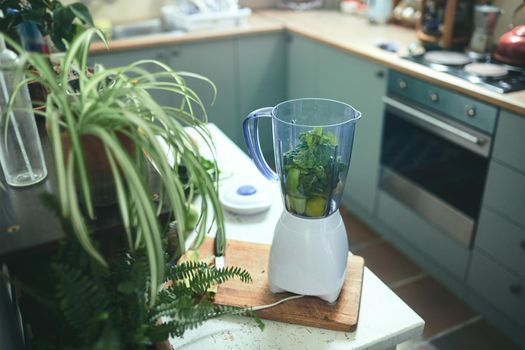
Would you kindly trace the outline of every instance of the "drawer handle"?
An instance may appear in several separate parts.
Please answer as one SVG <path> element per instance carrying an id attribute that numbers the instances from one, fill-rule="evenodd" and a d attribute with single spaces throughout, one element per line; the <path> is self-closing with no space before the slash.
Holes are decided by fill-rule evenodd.
<path id="1" fill-rule="evenodd" d="M 509 286 L 509 290 L 513 295 L 517 295 L 521 294 L 522 290 L 522 286 L 519 284 L 513 284 Z"/>
<path id="2" fill-rule="evenodd" d="M 465 113 L 468 117 L 475 117 L 476 113 L 476 111 L 475 107 L 470 105 L 466 105 L 464 109 Z"/>
<path id="3" fill-rule="evenodd" d="M 408 85 L 406 81 L 402 79 L 398 79 L 398 84 L 399 88 L 403 90 L 406 89 Z"/>
<path id="4" fill-rule="evenodd" d="M 432 91 L 429 91 L 428 93 L 428 97 L 430 100 L 430 101 L 435 103 L 439 101 L 439 95 L 436 93 Z"/>

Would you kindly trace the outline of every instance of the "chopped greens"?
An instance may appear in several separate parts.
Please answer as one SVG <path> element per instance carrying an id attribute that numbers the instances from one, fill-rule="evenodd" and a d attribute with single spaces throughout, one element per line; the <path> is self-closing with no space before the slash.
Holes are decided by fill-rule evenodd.
<path id="1" fill-rule="evenodd" d="M 310 217 L 320 217 L 329 214 L 330 209 L 329 202 L 334 191 L 340 182 L 339 174 L 346 169 L 346 165 L 340 161 L 336 137 L 332 133 L 324 132 L 322 128 L 315 128 L 299 135 L 300 142 L 298 146 L 286 152 L 283 156 L 283 162 L 285 177 L 283 186 L 286 194 L 286 205 L 288 210 L 299 215 Z"/>

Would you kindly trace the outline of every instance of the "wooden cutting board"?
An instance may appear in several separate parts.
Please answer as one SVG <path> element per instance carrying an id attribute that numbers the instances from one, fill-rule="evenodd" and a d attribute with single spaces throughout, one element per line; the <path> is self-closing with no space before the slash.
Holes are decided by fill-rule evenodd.
<path id="1" fill-rule="evenodd" d="M 257 316 L 266 319 L 283 322 L 347 332 L 355 330 L 358 320 L 364 263 L 364 258 L 357 256 L 348 256 L 346 279 L 340 295 L 336 303 L 331 304 L 314 297 L 305 297 L 295 300 L 288 301 L 269 309 L 257 311 Z M 289 293 L 274 294 L 269 290 L 267 268 L 270 249 L 268 245 L 229 240 L 227 244 L 225 265 L 242 267 L 250 273 L 254 282 L 250 284 L 243 283 L 237 280 L 232 280 L 220 285 L 214 301 L 219 304 L 243 307 L 265 305 L 273 303 L 293 294 Z M 204 257 L 212 253 L 213 239 L 207 239 L 200 250 L 200 256 Z"/>

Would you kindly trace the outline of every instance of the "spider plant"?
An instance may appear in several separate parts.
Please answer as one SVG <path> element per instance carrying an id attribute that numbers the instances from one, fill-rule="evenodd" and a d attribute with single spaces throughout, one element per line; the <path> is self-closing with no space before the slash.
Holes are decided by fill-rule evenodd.
<path id="1" fill-rule="evenodd" d="M 179 256 L 184 252 L 186 217 L 196 192 L 202 196 L 200 215 L 192 248 L 199 248 L 210 226 L 211 214 L 216 225 L 219 249 L 224 247 L 224 218 L 218 199 L 216 182 L 199 159 L 199 152 L 184 127 L 194 128 L 215 156 L 214 145 L 205 125 L 207 119 L 203 102 L 187 84 L 186 80 L 197 79 L 207 81 L 215 93 L 214 83 L 203 77 L 189 72 L 175 72 L 169 66 L 154 60 L 142 60 L 122 67 L 108 68 L 98 65 L 89 70 L 87 63 L 90 42 L 94 36 L 104 37 L 99 30 L 90 27 L 71 42 L 65 54 L 59 58 L 59 73 L 53 68 L 48 58 L 40 54 L 26 52 L 10 42 L 19 52 L 21 64 L 34 66 L 35 73 L 26 72 L 27 78 L 20 81 L 20 86 L 29 81 L 37 81 L 49 91 L 44 110 L 34 112 L 45 116 L 48 127 L 48 137 L 54 160 L 61 217 L 70 221 L 76 238 L 87 253 L 102 265 L 107 266 L 107 259 L 96 247 L 88 228 L 90 221 L 96 219 L 96 210 L 92 198 L 93 177 L 89 174 L 83 142 L 84 137 L 95 138 L 102 144 L 114 181 L 118 206 L 127 241 L 127 248 L 132 253 L 138 250 L 146 251 L 150 277 L 150 305 L 154 303 L 159 287 L 164 280 L 163 232 L 158 217 L 162 208 L 168 207 L 177 222 Z M 158 173 L 161 184 L 160 201 L 156 203 L 152 198 L 145 169 L 148 161 Z M 176 106 L 160 106 L 149 93 L 160 89 L 173 94 L 173 101 L 181 100 Z M 132 141 L 135 151 L 131 152 L 121 142 L 122 137 Z M 180 165 L 185 166 L 187 181 L 182 181 L 179 172 Z M 69 82 L 72 75 L 79 79 L 75 87 Z M 158 66 L 159 71 L 152 72 L 144 67 Z M 68 139 L 69 151 L 64 146 L 64 139 Z M 215 173 L 218 166 L 213 162 Z"/>

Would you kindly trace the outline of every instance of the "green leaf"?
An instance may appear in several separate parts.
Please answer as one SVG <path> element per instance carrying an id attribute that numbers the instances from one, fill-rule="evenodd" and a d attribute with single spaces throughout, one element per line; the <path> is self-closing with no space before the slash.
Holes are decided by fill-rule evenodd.
<path id="1" fill-rule="evenodd" d="M 94 27 L 94 22 L 90 12 L 86 5 L 82 3 L 76 2 L 66 7 L 71 10 L 71 11 L 83 24 L 88 25 L 92 27 Z"/>

